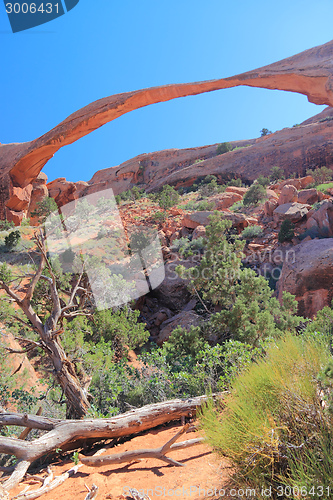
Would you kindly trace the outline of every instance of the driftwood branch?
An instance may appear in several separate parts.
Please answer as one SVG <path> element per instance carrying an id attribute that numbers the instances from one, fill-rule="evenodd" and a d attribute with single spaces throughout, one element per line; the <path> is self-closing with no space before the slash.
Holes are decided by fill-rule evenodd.
<path id="1" fill-rule="evenodd" d="M 49 431 L 40 437 L 29 442 L 7 437 L 0 437 L 0 453 L 15 455 L 20 460 L 12 475 L 5 483 L 7 490 L 11 489 L 21 481 L 31 462 L 56 449 L 71 445 L 71 449 L 75 449 L 75 444 L 85 439 L 100 440 L 133 435 L 146 430 L 174 420 L 180 420 L 182 416 L 193 416 L 198 408 L 209 398 L 205 395 L 184 400 L 178 399 L 145 406 L 108 419 L 64 420 L 58 420 L 34 415 L 7 413 L 0 413 L 0 425 L 15 425 L 27 427 L 33 429 L 39 429 Z M 223 398 L 223 393 L 214 396 L 219 398 Z"/>
<path id="2" fill-rule="evenodd" d="M 51 472 L 45 479 L 43 485 L 39 489 L 29 492 L 22 493 L 15 497 L 15 500 L 34 500 L 47 493 L 53 490 L 65 482 L 65 480 L 72 476 L 76 474 L 79 469 L 83 464 L 80 464 L 73 467 L 66 472 L 57 477 L 53 479 L 53 475 Z"/>
<path id="3" fill-rule="evenodd" d="M 91 489 L 89 491 L 84 500 L 93 500 L 97 497 L 98 491 L 99 488 L 94 484 L 93 484 Z"/>
<path id="4" fill-rule="evenodd" d="M 41 478 L 38 476 L 31 476 L 44 483 L 41 487 L 35 490 L 28 492 L 24 489 L 14 500 L 34 500 L 38 498 L 44 494 L 49 492 L 53 490 L 65 482 L 65 480 L 72 476 L 76 474 L 83 464 L 78 464 L 71 468 L 66 472 L 58 476 L 53 479 L 53 473 L 48 469 L 49 475 L 45 478 Z M 97 491 L 93 488 L 95 485 L 89 491 L 95 493 L 95 496 L 87 497 L 92 499 L 96 498 L 98 491 L 97 487 Z M 97 456 L 106 451 L 105 449 L 101 449 L 96 452 L 93 456 Z"/>
<path id="5" fill-rule="evenodd" d="M 167 452 L 180 449 L 187 448 L 203 443 L 203 438 L 197 438 L 178 443 L 174 442 L 189 428 L 189 424 L 187 424 L 172 438 L 162 446 L 154 449 L 141 449 L 99 457 L 91 456 L 93 457 L 86 457 L 79 455 L 81 462 L 85 465 L 93 467 L 96 467 L 104 465 L 118 464 L 135 461 L 142 459 L 152 458 L 160 460 L 173 465 L 184 466 L 183 464 L 165 456 Z"/>

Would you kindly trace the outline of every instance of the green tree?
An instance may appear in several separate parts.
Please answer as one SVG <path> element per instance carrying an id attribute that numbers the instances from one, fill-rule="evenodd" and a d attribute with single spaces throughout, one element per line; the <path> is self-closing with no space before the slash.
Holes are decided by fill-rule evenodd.
<path id="1" fill-rule="evenodd" d="M 13 230 L 15 231 L 11 231 L 5 238 L 5 244 L 7 248 L 11 249 L 18 245 L 19 242 L 21 238 L 21 235 L 19 230 Z"/>
<path id="2" fill-rule="evenodd" d="M 270 182 L 274 182 L 284 179 L 284 170 L 277 166 L 273 166 L 270 171 L 271 172 L 269 178 Z"/>
<path id="3" fill-rule="evenodd" d="M 263 187 L 267 187 L 270 183 L 270 180 L 268 178 L 261 175 L 260 175 L 257 180 L 257 183 L 263 186 Z"/>
<path id="4" fill-rule="evenodd" d="M 243 200 L 243 205 L 246 206 L 252 205 L 256 205 L 262 200 L 266 197 L 266 189 L 260 184 L 254 183 L 245 194 Z"/>
<path id="5" fill-rule="evenodd" d="M 297 302 L 291 294 L 284 292 L 282 304 L 274 297 L 267 281 L 263 276 L 259 276 L 252 270 L 242 266 L 243 249 L 245 242 L 236 237 L 231 238 L 228 233 L 231 223 L 222 219 L 221 214 L 215 212 L 206 231 L 207 245 L 203 256 L 197 268 L 187 270 L 179 265 L 176 270 L 183 275 L 192 278 L 190 286 L 196 290 L 200 290 L 204 299 L 217 306 L 221 311 L 212 315 L 210 321 L 214 328 L 222 332 L 221 337 L 243 341 L 256 345 L 264 338 L 278 335 L 283 331 L 295 328 L 301 319 L 296 316 Z"/>
<path id="6" fill-rule="evenodd" d="M 333 170 L 324 166 L 323 167 L 314 169 L 315 170 L 309 169 L 307 171 L 307 175 L 311 175 L 314 179 L 316 185 L 325 183 L 331 181 L 333 177 Z"/>
<path id="7" fill-rule="evenodd" d="M 282 222 L 280 230 L 278 234 L 278 240 L 279 242 L 290 241 L 294 236 L 294 224 L 288 219 L 287 219 Z"/>
<path id="8" fill-rule="evenodd" d="M 262 136 L 266 136 L 273 133 L 271 132 L 273 131 L 268 130 L 270 129 L 264 128 L 263 129 L 262 128 L 260 132 L 261 134 L 261 138 Z"/>
<path id="9" fill-rule="evenodd" d="M 41 201 L 36 204 L 37 205 L 35 210 L 31 212 L 31 217 L 37 217 L 40 224 L 43 224 L 47 218 L 51 213 L 56 212 L 58 211 L 58 207 L 55 201 L 52 197 L 46 197 Z"/>
<path id="10" fill-rule="evenodd" d="M 217 147 L 216 154 L 219 155 L 223 154 L 232 150 L 233 149 L 231 144 L 228 142 L 222 142 L 224 143 L 220 143 Z"/>
<path id="11" fill-rule="evenodd" d="M 179 198 L 180 198 L 179 194 L 172 186 L 168 185 L 164 185 L 162 190 L 160 194 L 159 195 L 158 200 L 159 206 L 165 210 L 174 206 L 179 202 Z"/>

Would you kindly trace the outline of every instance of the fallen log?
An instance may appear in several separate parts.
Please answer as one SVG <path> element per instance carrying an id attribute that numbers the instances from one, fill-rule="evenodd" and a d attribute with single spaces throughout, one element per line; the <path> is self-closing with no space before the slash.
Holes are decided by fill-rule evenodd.
<path id="1" fill-rule="evenodd" d="M 46 454 L 60 448 L 69 443 L 73 444 L 75 450 L 75 443 L 87 439 L 99 440 L 129 436 L 158 426 L 165 423 L 194 415 L 198 407 L 202 405 L 210 397 L 205 395 L 186 399 L 177 399 L 149 405 L 129 411 L 112 418 L 105 419 L 59 420 L 33 415 L 9 413 L 0 413 L 0 425 L 14 425 L 47 431 L 44 435 L 29 442 L 7 437 L 0 437 L 0 453 L 14 455 L 19 461 L 12 474 L 2 486 L 8 491 L 16 486 L 22 479 L 31 463 Z M 224 392 L 212 397 L 223 399 Z"/>
<path id="2" fill-rule="evenodd" d="M 191 447 L 202 443 L 204 438 L 197 438 L 178 443 L 174 442 L 189 428 L 189 424 L 187 424 L 174 436 L 166 443 L 162 446 L 154 449 L 142 449 L 130 451 L 98 457 L 93 456 L 91 457 L 86 457 L 82 455 L 79 455 L 80 461 L 85 465 L 94 467 L 113 464 L 120 464 L 126 462 L 130 462 L 148 458 L 154 458 L 173 465 L 182 466 L 185 465 L 165 456 L 168 451 L 176 450 Z"/>

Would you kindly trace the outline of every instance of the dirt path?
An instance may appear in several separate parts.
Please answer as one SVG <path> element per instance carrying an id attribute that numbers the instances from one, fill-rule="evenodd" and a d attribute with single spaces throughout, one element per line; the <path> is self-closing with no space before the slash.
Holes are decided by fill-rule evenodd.
<path id="1" fill-rule="evenodd" d="M 212 490 L 226 487 L 231 471 L 228 463 L 215 456 L 207 445 L 199 445 L 191 448 L 170 452 L 170 457 L 185 464 L 185 467 L 175 467 L 154 459 L 145 459 L 138 463 L 104 466 L 96 468 L 85 466 L 81 467 L 77 475 L 69 479 L 61 486 L 53 491 L 40 497 L 44 500 L 84 500 L 87 493 L 86 485 L 90 488 L 94 483 L 100 488 L 96 500 L 113 499 L 125 499 L 130 488 L 147 493 L 151 499 L 178 497 L 194 500 L 219 497 L 212 494 Z M 154 448 L 160 446 L 166 442 L 180 430 L 181 425 L 174 425 L 165 428 L 150 431 L 118 446 L 113 449 L 115 453 L 142 448 Z M 71 460 L 52 467 L 55 476 L 67 471 L 73 464 Z M 28 483 L 27 481 L 11 492 L 12 496 L 22 491 Z M 185 439 L 181 436 L 180 441 L 197 437 L 198 433 L 187 433 Z M 40 486 L 36 483 L 29 488 L 33 490 Z M 110 454 L 112 450 L 108 450 L 105 454 Z M 226 493 L 225 498 L 229 498 Z"/>

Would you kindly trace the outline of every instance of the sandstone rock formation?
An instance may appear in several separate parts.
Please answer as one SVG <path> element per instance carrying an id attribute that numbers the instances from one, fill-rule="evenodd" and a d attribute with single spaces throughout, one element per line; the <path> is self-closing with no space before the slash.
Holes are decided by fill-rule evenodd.
<path id="1" fill-rule="evenodd" d="M 278 204 L 281 205 L 288 203 L 292 203 L 297 201 L 297 190 L 295 186 L 288 184 L 284 186 L 283 187 L 281 191 L 280 196 L 278 200 Z"/>
<path id="2" fill-rule="evenodd" d="M 283 265 L 281 277 L 279 281 L 279 298 L 281 299 L 283 290 L 287 291 L 295 295 L 299 303 L 299 314 L 311 317 L 319 310 L 325 306 L 330 305 L 333 298 L 333 238 L 326 238 L 328 239 L 314 240 L 304 242 L 292 248 L 293 257 L 286 260 Z"/>
<path id="3" fill-rule="evenodd" d="M 329 200 L 324 200 L 318 210 L 311 211 L 311 215 L 308 219 L 306 224 L 308 229 L 313 230 L 319 235 L 326 237 L 333 237 L 333 203 Z"/>
<path id="4" fill-rule="evenodd" d="M 317 190 L 315 188 L 311 189 L 306 189 L 298 193 L 297 201 L 300 203 L 313 205 L 314 203 L 318 202 L 318 194 Z"/>
<path id="5" fill-rule="evenodd" d="M 307 214 L 309 210 L 309 206 L 301 204 L 296 202 L 297 203 L 287 203 L 279 206 L 274 210 L 273 215 L 275 222 L 279 223 L 286 219 L 290 220 L 291 222 L 296 223 L 302 220 Z"/>
<path id="6" fill-rule="evenodd" d="M 194 229 L 200 226 L 207 226 L 210 222 L 210 216 L 215 213 L 211 211 L 199 211 L 191 214 L 186 214 L 182 222 L 183 226 L 190 229 Z M 230 211 L 220 211 L 224 219 L 231 221 L 233 227 L 235 227 L 240 231 L 249 225 L 249 222 L 245 215 L 240 213 L 234 213 Z"/>
<path id="7" fill-rule="evenodd" d="M 53 129 L 36 140 L 20 144 L 9 144 L 0 146 L 0 197 L 1 201 L 0 210 L 0 217 L 4 218 L 6 214 L 6 207 L 10 210 L 8 203 L 13 207 L 12 193 L 8 192 L 10 186 L 24 189 L 36 178 L 40 171 L 50 158 L 62 147 L 72 143 L 108 122 L 128 112 L 154 103 L 167 101 L 172 99 L 241 85 L 297 92 L 306 95 L 311 102 L 333 106 L 333 62 L 332 58 L 333 40 L 323 45 L 308 50 L 294 56 L 261 68 L 228 78 L 194 83 L 169 85 L 140 90 L 116 95 L 99 100 L 74 113 Z M 272 137 L 266 136 L 261 140 L 270 143 Z M 331 149 L 324 148 L 324 154 L 332 154 Z M 254 169 L 253 175 L 258 176 L 258 167 Z M 244 164 L 237 167 L 244 172 Z M 170 183 L 176 183 L 178 178 L 173 178 Z M 193 174 L 197 177 L 197 173 L 194 168 Z M 235 157 L 239 151 L 232 153 Z M 302 129 L 299 135 L 305 134 Z M 325 141 L 322 137 L 321 144 Z"/>

